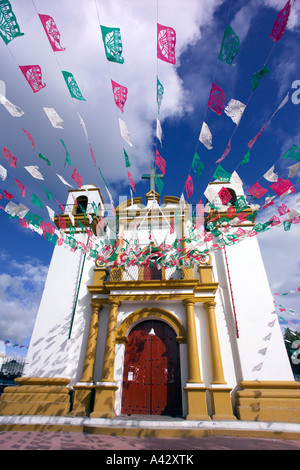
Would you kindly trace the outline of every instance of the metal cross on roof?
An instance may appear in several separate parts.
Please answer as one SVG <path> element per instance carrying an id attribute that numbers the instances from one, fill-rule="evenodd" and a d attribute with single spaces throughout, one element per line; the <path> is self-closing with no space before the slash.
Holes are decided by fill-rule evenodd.
<path id="1" fill-rule="evenodd" d="M 141 178 L 144 179 L 150 179 L 150 191 L 155 191 L 155 176 L 161 179 L 165 176 L 162 174 L 155 174 L 155 169 L 154 167 L 150 169 L 150 174 L 142 174 Z"/>

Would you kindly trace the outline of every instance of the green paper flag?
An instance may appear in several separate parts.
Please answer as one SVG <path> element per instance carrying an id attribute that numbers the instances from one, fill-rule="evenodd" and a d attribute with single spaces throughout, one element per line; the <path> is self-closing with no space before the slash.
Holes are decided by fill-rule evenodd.
<path id="1" fill-rule="evenodd" d="M 17 22 L 16 17 L 13 12 L 11 6 L 10 2 L 7 0 L 0 0 L 0 34 L 6 45 L 7 44 L 16 37 L 25 35 L 20 32 L 20 28 Z"/>
<path id="2" fill-rule="evenodd" d="M 66 71 L 62 71 L 62 73 L 70 93 L 71 97 L 76 98 L 76 99 L 85 101 L 85 100 L 82 95 L 77 83 L 72 73 Z"/>
<path id="3" fill-rule="evenodd" d="M 48 200 L 52 200 L 52 196 L 49 190 L 47 189 L 42 185 L 41 185 L 44 190 L 45 190 Z"/>
<path id="4" fill-rule="evenodd" d="M 126 167 L 130 167 L 131 166 L 128 155 L 125 150 L 124 148 L 123 148 L 125 159 L 125 163 Z"/>
<path id="5" fill-rule="evenodd" d="M 64 148 L 66 152 L 66 157 L 65 159 L 64 166 L 68 163 L 70 166 L 71 164 L 71 159 L 66 147 L 66 146 L 63 140 L 61 138 L 60 140 L 61 142 L 64 147 Z"/>
<path id="6" fill-rule="evenodd" d="M 35 195 L 32 192 L 31 197 L 31 202 L 32 204 L 37 206 L 41 208 L 42 209 L 43 209 L 43 205 L 41 200 Z"/>
<path id="7" fill-rule="evenodd" d="M 45 157 L 40 153 L 39 154 L 39 158 L 45 160 L 48 166 L 51 166 L 51 164 L 49 160 L 50 159 L 48 159 Z"/>
<path id="8" fill-rule="evenodd" d="M 251 81 L 252 90 L 255 91 L 255 90 L 263 77 L 270 73 L 270 68 L 264 65 L 262 69 L 259 71 L 253 74 Z"/>
<path id="9" fill-rule="evenodd" d="M 122 56 L 122 52 L 123 48 L 121 39 L 120 28 L 113 28 L 107 27 L 100 25 L 101 29 L 102 36 L 105 49 L 106 58 L 110 61 L 115 62 L 122 64 L 124 63 L 124 59 Z"/>
<path id="10" fill-rule="evenodd" d="M 224 170 L 219 163 L 213 175 L 213 177 L 221 181 L 226 182 L 230 182 L 231 177 L 232 175 Z"/>
<path id="11" fill-rule="evenodd" d="M 236 212 L 238 213 L 242 211 L 248 207 L 247 203 L 244 197 L 245 196 L 240 196 L 235 202 Z"/>
<path id="12" fill-rule="evenodd" d="M 192 168 L 198 177 L 201 175 L 203 170 L 204 170 L 204 166 L 197 152 L 195 152 L 192 163 Z"/>
<path id="13" fill-rule="evenodd" d="M 300 148 L 299 148 L 295 145 L 294 145 L 280 158 L 286 159 L 290 159 L 295 160 L 300 162 Z"/>
<path id="14" fill-rule="evenodd" d="M 108 188 L 108 186 L 102 173 L 100 168 L 98 166 L 98 169 L 103 180 L 107 188 Z"/>
<path id="15" fill-rule="evenodd" d="M 164 185 L 163 181 L 159 178 L 157 174 L 155 174 L 155 184 L 157 187 L 159 193 L 160 195 L 163 189 Z"/>
<path id="16" fill-rule="evenodd" d="M 158 111 L 158 115 L 160 112 L 160 108 L 164 92 L 164 88 L 160 81 L 159 80 L 157 76 L 157 95 Z"/>
<path id="17" fill-rule="evenodd" d="M 241 165 L 248 163 L 250 160 L 250 150 L 248 150 L 248 151 L 242 159 L 240 163 L 241 163 Z"/>
<path id="18" fill-rule="evenodd" d="M 224 34 L 219 55 L 218 57 L 221 61 L 226 63 L 230 65 L 233 65 L 233 61 L 238 53 L 239 49 L 240 42 L 238 37 L 235 33 L 233 29 L 227 24 L 225 28 Z"/>

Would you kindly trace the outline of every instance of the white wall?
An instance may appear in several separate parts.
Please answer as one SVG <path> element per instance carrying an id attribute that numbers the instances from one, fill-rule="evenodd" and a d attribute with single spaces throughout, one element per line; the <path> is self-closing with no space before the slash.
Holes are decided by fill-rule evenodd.
<path id="1" fill-rule="evenodd" d="M 241 366 L 242 380 L 294 380 L 274 306 L 273 300 L 260 251 L 256 236 L 248 238 L 237 244 L 230 246 L 226 246 L 226 250 L 232 286 L 233 296 L 239 333 L 239 337 L 236 342 Z M 216 255 L 218 262 L 217 266 L 226 266 L 224 253 L 221 249 Z M 221 280 L 221 285 L 225 287 L 224 291 L 224 297 L 231 297 L 229 285 Z"/>

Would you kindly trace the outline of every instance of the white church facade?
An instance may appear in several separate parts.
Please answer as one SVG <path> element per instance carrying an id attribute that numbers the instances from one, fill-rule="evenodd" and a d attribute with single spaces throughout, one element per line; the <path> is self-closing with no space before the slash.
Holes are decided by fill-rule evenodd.
<path id="1" fill-rule="evenodd" d="M 209 223 L 214 213 L 212 206 L 218 206 L 221 217 L 227 218 L 228 235 L 241 229 L 245 236 L 236 243 L 226 244 L 220 249 L 211 249 L 215 242 L 214 234 L 200 246 L 207 251 L 190 263 L 190 248 L 197 250 L 197 246 L 188 244 L 191 215 L 190 205 L 176 197 L 165 196 L 162 201 L 152 188 L 144 200 L 137 197 L 122 201 L 116 209 L 117 225 L 102 217 L 106 210 L 100 190 L 91 184 L 78 190 L 70 190 L 64 214 L 57 215 L 55 219 L 61 238 L 55 246 L 22 377 L 17 380 L 17 387 L 8 387 L 0 400 L 0 415 L 47 415 L 105 417 L 156 415 L 176 416 L 191 420 L 235 420 L 300 422 L 300 400 L 299 383 L 295 382 L 276 315 L 273 300 L 256 236 L 247 236 L 254 226 L 255 208 L 249 205 L 243 209 L 244 218 L 237 218 L 215 199 L 213 205 L 206 207 L 206 229 L 209 234 Z M 238 178 L 235 182 L 215 181 L 209 184 L 210 192 L 217 192 L 223 187 L 229 188 L 235 199 L 245 194 Z M 102 262 L 108 248 L 107 240 L 117 237 L 115 253 L 111 255 L 109 266 Z M 165 259 L 175 250 L 180 250 L 181 260 L 173 264 L 162 262 L 162 249 Z M 138 243 L 139 257 L 147 262 L 131 262 L 130 255 Z"/>

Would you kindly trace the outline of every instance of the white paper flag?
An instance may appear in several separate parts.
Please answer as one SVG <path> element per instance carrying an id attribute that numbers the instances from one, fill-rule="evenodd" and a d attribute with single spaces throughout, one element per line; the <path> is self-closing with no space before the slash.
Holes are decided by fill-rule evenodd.
<path id="1" fill-rule="evenodd" d="M 64 180 L 64 178 L 58 174 L 57 173 L 58 178 L 62 181 L 62 183 L 72 188 L 74 187 L 72 186 Z"/>
<path id="2" fill-rule="evenodd" d="M 44 180 L 43 176 L 40 172 L 38 166 L 32 165 L 34 166 L 26 166 L 24 167 L 33 177 L 37 179 Z"/>
<path id="3" fill-rule="evenodd" d="M 183 211 L 185 207 L 185 203 L 184 194 L 182 192 L 180 199 L 179 204 L 181 211 L 182 214 L 182 210 Z"/>
<path id="4" fill-rule="evenodd" d="M 78 118 L 79 116 L 80 124 L 82 125 L 86 138 L 87 142 L 89 143 L 87 131 L 85 123 L 77 111 Z"/>
<path id="5" fill-rule="evenodd" d="M 43 107 L 44 110 L 53 127 L 63 129 L 62 125 L 64 121 L 62 120 L 53 108 Z"/>
<path id="6" fill-rule="evenodd" d="M 7 171 L 1 164 L 0 166 L 0 177 L 2 180 L 3 182 L 6 179 L 7 175 Z"/>
<path id="7" fill-rule="evenodd" d="M 278 174 L 276 173 L 274 173 L 274 169 L 275 165 L 274 165 L 263 175 L 266 180 L 271 182 L 275 182 L 278 181 Z"/>
<path id="8" fill-rule="evenodd" d="M 11 201 L 6 205 L 5 210 L 8 214 L 9 214 L 13 216 L 17 216 L 20 218 L 24 218 L 27 213 L 29 212 L 29 208 L 28 208 L 24 205 L 21 203 L 17 205 Z"/>
<path id="9" fill-rule="evenodd" d="M 127 129 L 126 123 L 122 120 L 119 117 L 119 122 L 120 132 L 122 137 L 131 147 L 132 145 L 132 143 L 130 141 L 130 135 Z"/>
<path id="10" fill-rule="evenodd" d="M 161 125 L 159 120 L 157 118 L 157 125 L 156 132 L 157 138 L 159 139 L 161 146 L 162 144 L 162 130 Z"/>
<path id="11" fill-rule="evenodd" d="M 73 226 L 75 227 L 75 218 L 71 212 L 68 212 L 68 215 L 70 219 Z"/>
<path id="12" fill-rule="evenodd" d="M 4 95 L 0 94 L 0 103 L 4 105 L 4 106 L 10 114 L 14 117 L 20 117 L 25 114 L 24 113 L 18 106 L 16 106 L 9 101 Z"/>
<path id="13" fill-rule="evenodd" d="M 212 135 L 209 129 L 209 128 L 205 122 L 203 122 L 199 138 L 200 142 L 204 144 L 207 149 L 212 149 Z"/>
<path id="14" fill-rule="evenodd" d="M 52 221 L 54 221 L 54 217 L 55 213 L 50 207 L 46 205 L 46 207 L 48 211 L 49 216 Z"/>
<path id="15" fill-rule="evenodd" d="M 235 170 L 232 174 L 231 179 L 230 177 L 230 182 L 234 187 L 233 189 L 237 191 L 235 192 L 240 192 L 243 186 L 243 183 L 236 171 Z"/>
<path id="16" fill-rule="evenodd" d="M 237 100 L 231 99 L 228 104 L 225 108 L 224 111 L 236 124 L 238 126 L 244 111 L 246 107 L 246 105 Z"/>
<path id="17" fill-rule="evenodd" d="M 289 171 L 288 177 L 290 178 L 294 177 L 297 173 L 300 167 L 300 162 L 297 163 L 293 165 L 288 167 Z"/>
<path id="18" fill-rule="evenodd" d="M 289 91 L 286 96 L 280 104 L 276 110 L 271 117 L 269 121 L 270 122 L 278 111 L 288 102 L 289 98 Z"/>
<path id="19" fill-rule="evenodd" d="M 217 197 L 218 199 L 219 197 L 217 191 L 215 191 L 212 187 L 208 186 L 204 193 L 205 196 L 212 205 Z"/>

